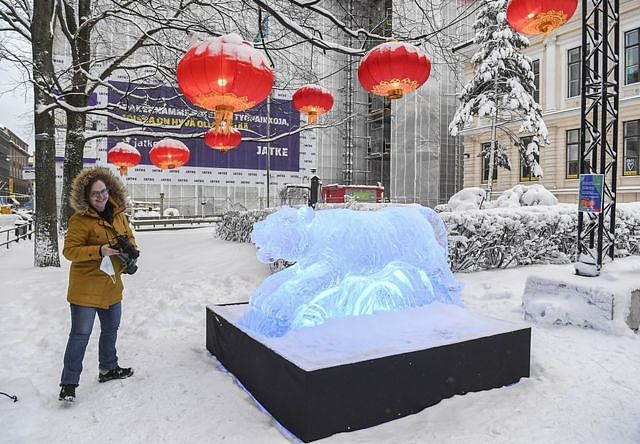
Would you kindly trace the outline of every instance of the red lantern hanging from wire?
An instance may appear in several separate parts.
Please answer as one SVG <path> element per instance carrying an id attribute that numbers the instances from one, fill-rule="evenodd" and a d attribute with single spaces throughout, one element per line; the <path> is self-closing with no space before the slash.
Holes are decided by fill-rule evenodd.
<path id="1" fill-rule="evenodd" d="M 510 0 L 507 7 L 507 20 L 513 29 L 520 33 L 530 35 L 543 34 L 547 34 L 553 31 L 568 21 L 573 15 L 577 6 L 578 0 Z"/>
<path id="2" fill-rule="evenodd" d="M 391 40 L 375 47 L 368 52 L 361 61 L 358 68 L 358 79 L 364 88 L 374 94 L 387 97 L 391 99 L 399 99 L 405 94 L 415 90 L 424 84 L 430 75 L 431 63 L 422 50 L 408 43 Z"/>
<path id="3" fill-rule="evenodd" d="M 200 43 L 190 48 L 177 65 L 177 81 L 186 99 L 203 108 L 215 112 L 214 130 L 229 132 L 232 126 L 233 112 L 241 111 L 252 107 L 266 99 L 273 87 L 274 75 L 264 56 L 254 48 L 252 43 L 244 41 L 238 34 L 229 34 Z"/>
<path id="4" fill-rule="evenodd" d="M 112 164 L 118 167 L 121 175 L 127 175 L 128 168 L 134 167 L 140 163 L 141 155 L 139 151 L 128 143 L 123 142 L 119 142 L 107 152 L 107 161 Z"/>
<path id="5" fill-rule="evenodd" d="M 317 85 L 306 85 L 301 87 L 293 94 L 292 101 L 295 108 L 300 112 L 308 116 L 308 122 L 312 124 L 316 123 L 318 116 L 327 112 L 332 108 L 334 101 L 333 95 L 328 90 Z"/>
<path id="6" fill-rule="evenodd" d="M 236 147 L 241 143 L 242 137 L 240 131 L 232 127 L 229 132 L 217 131 L 215 129 L 211 129 L 206 132 L 204 138 L 205 144 L 213 149 L 218 150 L 224 153 Z"/>
<path id="7" fill-rule="evenodd" d="M 173 169 L 181 167 L 189 161 L 190 156 L 190 152 L 187 146 L 182 142 L 178 140 L 166 138 L 155 143 L 149 152 L 150 161 L 156 166 L 161 169 Z"/>

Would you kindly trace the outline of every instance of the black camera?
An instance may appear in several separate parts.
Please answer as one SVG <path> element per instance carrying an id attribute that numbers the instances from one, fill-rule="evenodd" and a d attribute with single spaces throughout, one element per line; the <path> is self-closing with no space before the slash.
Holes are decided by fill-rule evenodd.
<path id="1" fill-rule="evenodd" d="M 114 248 L 120 251 L 120 252 L 117 256 L 123 264 L 126 274 L 134 274 L 138 268 L 136 263 L 140 253 L 133 245 L 130 241 L 128 235 L 118 235 L 115 239 L 115 243 Z"/>

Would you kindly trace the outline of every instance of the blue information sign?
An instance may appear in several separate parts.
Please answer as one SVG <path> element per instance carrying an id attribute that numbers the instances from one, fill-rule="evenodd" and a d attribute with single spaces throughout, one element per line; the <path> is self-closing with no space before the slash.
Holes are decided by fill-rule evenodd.
<path id="1" fill-rule="evenodd" d="M 604 175 L 600 174 L 582 174 L 580 178 L 578 204 L 578 211 L 583 212 L 598 214 L 602 212 L 603 200 Z"/>

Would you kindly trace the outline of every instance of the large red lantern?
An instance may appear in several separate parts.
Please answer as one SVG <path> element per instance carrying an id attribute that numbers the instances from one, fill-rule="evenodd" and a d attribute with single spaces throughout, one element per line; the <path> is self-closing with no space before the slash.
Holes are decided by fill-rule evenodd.
<path id="1" fill-rule="evenodd" d="M 254 48 L 252 43 L 244 41 L 238 34 L 229 34 L 206 41 L 191 47 L 179 62 L 177 68 L 177 78 L 179 86 L 187 99 L 206 110 L 215 111 L 215 129 L 229 132 L 232 126 L 233 112 L 249 109 L 268 97 L 273 85 L 274 75 L 264 56 Z"/>
<path id="2" fill-rule="evenodd" d="M 565 23 L 571 18 L 575 11 L 577 6 L 578 0 L 510 0 L 507 7 L 507 20 L 513 29 L 521 33 L 530 35 L 543 34 L 548 34 Z"/>
<path id="3" fill-rule="evenodd" d="M 161 169 L 171 169 L 178 168 L 185 164 L 189 161 L 190 153 L 188 147 L 182 142 L 174 139 L 166 138 L 155 143 L 149 152 L 150 161 L 156 166 Z"/>
<path id="4" fill-rule="evenodd" d="M 139 151 L 131 145 L 124 142 L 119 142 L 107 152 L 107 161 L 119 167 L 120 175 L 126 175 L 128 168 L 138 165 L 141 159 L 141 155 Z"/>
<path id="5" fill-rule="evenodd" d="M 240 132 L 233 127 L 229 132 L 219 131 L 212 129 L 206 132 L 204 138 L 205 144 L 212 148 L 222 152 L 226 152 L 238 146 L 241 142 L 242 137 Z"/>
<path id="6" fill-rule="evenodd" d="M 317 85 L 305 85 L 296 90 L 292 98 L 293 104 L 298 111 L 307 115 L 309 124 L 316 123 L 318 116 L 327 112 L 332 108 L 334 101 L 333 95 L 327 90 Z"/>
<path id="7" fill-rule="evenodd" d="M 358 68 L 358 79 L 363 87 L 374 94 L 395 99 L 401 98 L 405 94 L 415 90 L 425 83 L 430 74 L 431 62 L 420 49 L 407 43 L 395 41 L 388 41 L 377 46 L 370 50 L 361 61 Z"/>

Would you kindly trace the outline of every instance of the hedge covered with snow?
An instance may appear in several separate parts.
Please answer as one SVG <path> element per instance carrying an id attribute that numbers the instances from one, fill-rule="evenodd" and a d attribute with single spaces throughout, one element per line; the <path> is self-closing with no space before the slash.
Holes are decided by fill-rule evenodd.
<path id="1" fill-rule="evenodd" d="M 503 209 L 499 208 L 461 212 L 441 212 L 449 233 L 449 252 L 451 268 L 455 271 L 475 270 L 535 264 L 558 263 L 572 263 L 575 254 L 577 234 L 577 210 L 575 205 L 564 204 L 552 206 L 538 206 Z M 616 214 L 616 246 L 614 254 L 619 257 L 634 254 L 640 254 L 640 203 L 618 204 Z"/>
<path id="2" fill-rule="evenodd" d="M 226 212 L 222 217 L 221 221 L 217 225 L 217 234 L 219 238 L 223 240 L 243 243 L 250 242 L 250 236 L 253 228 L 253 224 L 263 219 L 269 214 L 275 211 L 275 209 L 267 209 L 263 210 L 258 210 L 242 211 L 234 210 Z"/>
<path id="3" fill-rule="evenodd" d="M 507 208 L 497 208 L 459 212 L 444 212 L 440 213 L 447 227 L 449 235 L 449 259 L 452 271 L 470 271 L 535 264 L 558 263 L 571 263 L 575 254 L 577 231 L 577 205 L 561 204 L 560 205 Z M 616 244 L 615 255 L 619 257 L 640 253 L 640 203 L 617 204 L 616 219 Z M 262 219 L 276 209 L 226 212 L 218 226 L 218 236 L 226 241 L 249 242 L 253 224 Z M 352 210 L 375 210 L 375 204 L 351 205 Z M 320 211 L 325 206 L 319 206 Z"/>

